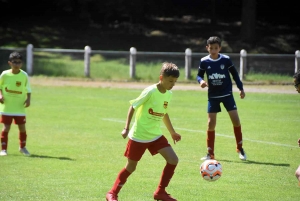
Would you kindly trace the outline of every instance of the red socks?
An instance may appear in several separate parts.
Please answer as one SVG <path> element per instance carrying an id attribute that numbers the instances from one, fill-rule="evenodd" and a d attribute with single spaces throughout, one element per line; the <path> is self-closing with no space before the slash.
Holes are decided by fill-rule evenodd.
<path id="1" fill-rule="evenodd" d="M 19 132 L 19 142 L 20 148 L 24 148 L 26 145 L 26 141 L 27 137 L 26 132 Z"/>
<path id="2" fill-rule="evenodd" d="M 6 132 L 2 131 L 1 134 L 1 146 L 2 150 L 7 150 L 8 138 L 8 132 Z"/>
<path id="3" fill-rule="evenodd" d="M 212 155 L 214 155 L 214 149 L 215 135 L 215 131 L 207 131 L 207 145 L 208 153 Z"/>
<path id="4" fill-rule="evenodd" d="M 112 193 L 118 194 L 121 189 L 126 182 L 128 177 L 129 177 L 131 173 L 129 172 L 124 168 L 123 168 L 119 173 L 112 188 L 109 192 L 113 192 Z"/>
<path id="5" fill-rule="evenodd" d="M 165 189 L 168 185 L 172 177 L 173 177 L 174 171 L 177 165 L 174 165 L 167 163 L 164 169 L 163 170 L 161 177 L 161 179 L 158 187 L 156 191 L 154 192 L 157 193 L 164 193 L 165 191 Z"/>
<path id="6" fill-rule="evenodd" d="M 242 144 L 243 146 L 242 141 L 242 137 L 241 126 L 237 126 L 239 127 L 234 127 L 234 132 L 236 140 L 236 144 L 237 148 L 238 149 L 242 148 Z"/>

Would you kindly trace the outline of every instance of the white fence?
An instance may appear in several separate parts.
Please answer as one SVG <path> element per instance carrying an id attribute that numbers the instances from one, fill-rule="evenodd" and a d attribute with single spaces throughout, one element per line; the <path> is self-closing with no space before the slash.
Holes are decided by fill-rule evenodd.
<path id="1" fill-rule="evenodd" d="M 175 56 L 184 57 L 185 79 L 190 79 L 191 75 L 192 61 L 192 56 L 204 56 L 208 53 L 193 53 L 191 49 L 187 48 L 184 52 L 141 52 L 137 51 L 135 47 L 131 47 L 129 51 L 110 51 L 96 50 L 92 50 L 90 46 L 86 46 L 83 50 L 75 49 L 58 49 L 38 48 L 34 48 L 32 44 L 28 44 L 26 50 L 26 57 L 27 55 L 26 64 L 26 71 L 29 75 L 33 75 L 34 71 L 34 67 L 33 63 L 34 59 L 34 51 L 45 52 L 68 53 L 80 53 L 84 54 L 84 64 L 83 68 L 84 76 L 90 77 L 90 58 L 91 54 L 108 54 L 129 55 L 129 74 L 130 78 L 135 78 L 136 67 L 137 57 L 140 55 L 151 55 L 168 56 L 170 55 Z M 247 72 L 247 58 L 251 59 L 251 57 L 260 58 L 267 57 L 271 57 L 275 58 L 279 57 L 283 59 L 287 57 L 291 58 L 292 55 L 276 54 L 268 55 L 270 54 L 247 54 L 246 50 L 242 49 L 239 54 L 229 54 L 236 57 L 239 56 L 240 63 L 239 70 L 240 77 L 242 80 Z M 300 57 L 300 50 L 296 50 L 294 56 L 295 60 L 294 67 L 294 73 L 299 69 Z M 0 46 L 0 50 L 14 50 L 16 51 L 21 50 L 25 50 L 25 48 L 1 48 Z"/>

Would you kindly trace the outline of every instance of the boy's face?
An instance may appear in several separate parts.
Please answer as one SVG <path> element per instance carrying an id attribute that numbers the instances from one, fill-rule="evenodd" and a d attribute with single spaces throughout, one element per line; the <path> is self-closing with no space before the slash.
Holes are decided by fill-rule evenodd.
<path id="1" fill-rule="evenodd" d="M 176 78 L 172 76 L 165 77 L 161 75 L 160 76 L 161 85 L 167 90 L 171 90 L 174 86 L 177 81 L 178 78 Z"/>
<path id="2" fill-rule="evenodd" d="M 22 62 L 23 64 L 22 60 L 18 59 L 14 59 L 10 61 L 8 61 L 8 63 L 11 67 L 13 70 L 17 70 L 21 68 L 22 66 Z"/>
<path id="3" fill-rule="evenodd" d="M 293 82 L 294 80 L 294 85 L 296 89 L 297 92 L 300 93 L 300 82 L 297 82 L 296 78 L 294 78 Z"/>
<path id="4" fill-rule="evenodd" d="M 210 44 L 206 46 L 207 51 L 208 51 L 212 58 L 217 58 L 218 56 L 219 51 L 220 53 L 221 48 L 222 47 L 218 45 L 220 44 L 215 43 L 214 44 Z"/>

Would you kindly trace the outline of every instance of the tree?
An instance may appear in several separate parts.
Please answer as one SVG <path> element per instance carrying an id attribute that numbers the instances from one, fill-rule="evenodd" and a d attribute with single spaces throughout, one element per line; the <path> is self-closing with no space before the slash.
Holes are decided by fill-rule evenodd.
<path id="1" fill-rule="evenodd" d="M 241 19 L 242 23 L 241 30 L 241 39 L 246 42 L 253 42 L 255 39 L 256 20 L 256 0 L 243 0 L 242 3 L 242 15 Z"/>

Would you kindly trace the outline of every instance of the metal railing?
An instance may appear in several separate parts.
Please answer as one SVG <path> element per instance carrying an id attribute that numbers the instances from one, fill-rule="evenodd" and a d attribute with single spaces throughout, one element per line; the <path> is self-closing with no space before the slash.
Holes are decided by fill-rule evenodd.
<path id="1" fill-rule="evenodd" d="M 34 75 L 34 52 L 44 52 L 67 53 L 79 53 L 84 55 L 84 62 L 83 71 L 85 77 L 90 77 L 91 55 L 94 54 L 100 54 L 124 56 L 129 57 L 129 74 L 130 78 L 135 78 L 136 74 L 136 67 L 137 59 L 143 56 L 168 57 L 172 56 L 173 57 L 182 58 L 184 65 L 185 71 L 185 79 L 190 79 L 191 75 L 191 69 L 197 65 L 192 65 L 196 59 L 198 63 L 200 58 L 207 55 L 207 53 L 193 53 L 191 49 L 187 48 L 184 52 L 149 52 L 137 51 L 137 48 L 131 47 L 129 51 L 114 51 L 96 50 L 92 50 L 90 46 L 86 46 L 83 50 L 77 49 L 61 49 L 39 48 L 34 48 L 32 44 L 28 44 L 26 48 L 14 48 L 0 47 L 0 50 L 22 51 L 26 51 L 26 72 L 30 75 Z M 247 54 L 246 50 L 242 49 L 239 54 L 237 53 L 223 53 L 228 55 L 235 64 L 239 63 L 239 67 L 236 65 L 239 71 L 240 78 L 243 79 L 246 73 L 251 70 L 258 71 L 263 71 L 270 72 L 270 71 L 293 74 L 299 69 L 300 57 L 300 50 L 295 51 L 295 55 L 289 54 Z"/>

